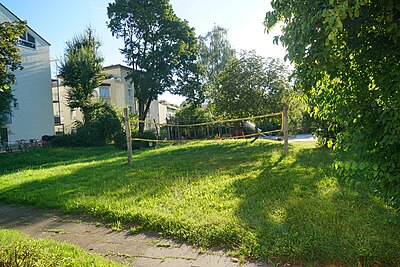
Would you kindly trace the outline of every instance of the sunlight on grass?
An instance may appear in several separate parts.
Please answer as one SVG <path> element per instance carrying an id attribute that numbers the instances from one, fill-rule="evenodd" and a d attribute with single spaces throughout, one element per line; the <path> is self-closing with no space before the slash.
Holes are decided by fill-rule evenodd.
<path id="1" fill-rule="evenodd" d="M 109 148 L 81 149 L 45 149 L 27 153 L 0 156 L 0 201 L 25 204 L 43 208 L 56 208 L 67 212 L 88 214 L 103 217 L 114 225 L 118 224 L 135 223 L 135 229 L 158 231 L 185 239 L 201 246 L 221 246 L 232 250 L 234 254 L 251 258 L 258 258 L 277 263 L 328 264 L 354 265 L 358 262 L 365 264 L 395 265 L 400 263 L 400 225 L 399 214 L 379 201 L 339 183 L 332 167 L 334 152 L 321 148 L 316 148 L 314 143 L 293 143 L 290 147 L 290 155 L 284 157 L 281 144 L 260 140 L 252 144 L 246 140 L 216 141 L 164 146 L 148 150 L 134 151 L 133 168 L 126 167 L 126 154 Z"/>
<path id="2" fill-rule="evenodd" d="M 51 240 L 32 238 L 30 238 L 16 231 L 0 229 L 0 266 L 69 266 L 73 267 L 90 266 L 126 266 L 107 260 L 103 259 L 100 255 L 88 254 L 81 249 L 75 246 L 65 242 L 59 242 Z"/>

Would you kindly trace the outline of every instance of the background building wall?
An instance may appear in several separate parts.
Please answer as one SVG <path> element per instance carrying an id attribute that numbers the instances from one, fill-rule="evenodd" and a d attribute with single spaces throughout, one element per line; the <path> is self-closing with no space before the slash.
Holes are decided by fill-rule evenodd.
<path id="1" fill-rule="evenodd" d="M 12 142 L 22 139 L 39 139 L 44 135 L 54 135 L 54 120 L 52 98 L 50 65 L 49 44 L 36 33 L 30 29 L 26 31 L 35 38 L 36 48 L 29 48 L 19 45 L 20 53 L 22 57 L 22 65 L 24 69 L 16 72 L 16 83 L 11 87 L 14 95 L 17 100 L 13 110 L 12 122 L 7 125 L 9 136 L 9 141 Z M 9 21 L 19 20 L 0 4 L 0 22 Z"/>

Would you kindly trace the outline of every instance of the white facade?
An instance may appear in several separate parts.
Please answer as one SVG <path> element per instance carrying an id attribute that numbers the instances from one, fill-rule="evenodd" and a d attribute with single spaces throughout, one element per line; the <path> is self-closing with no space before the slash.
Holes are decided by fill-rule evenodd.
<path id="1" fill-rule="evenodd" d="M 44 135 L 54 135 L 54 123 L 51 84 L 50 59 L 49 50 L 50 44 L 28 26 L 26 40 L 18 46 L 22 59 L 23 70 L 16 71 L 16 83 L 12 85 L 13 95 L 17 100 L 13 108 L 12 113 L 11 123 L 7 124 L 8 137 L 8 141 L 11 142 L 22 139 L 39 139 Z M 0 22 L 10 22 L 20 20 L 16 16 L 0 3 Z"/>
<path id="2" fill-rule="evenodd" d="M 148 112 L 146 117 L 146 121 L 149 121 L 159 123 L 166 123 L 167 113 L 167 105 L 163 104 L 164 103 L 157 100 L 153 100 L 150 105 L 149 112 Z M 152 125 L 150 124 L 146 125 L 149 127 Z"/>
<path id="3" fill-rule="evenodd" d="M 153 100 L 150 105 L 149 111 L 146 116 L 146 121 L 159 123 L 163 124 L 167 123 L 167 119 L 168 119 L 174 116 L 177 109 L 177 108 L 167 103 L 166 101 L 162 100 Z M 146 124 L 145 127 L 147 129 L 155 129 L 155 126 L 152 124 Z"/>

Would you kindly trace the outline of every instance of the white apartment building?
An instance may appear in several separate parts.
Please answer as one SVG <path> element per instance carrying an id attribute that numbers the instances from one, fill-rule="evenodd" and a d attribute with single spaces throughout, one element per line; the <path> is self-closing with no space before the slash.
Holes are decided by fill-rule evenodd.
<path id="1" fill-rule="evenodd" d="M 149 111 L 146 117 L 146 121 L 150 121 L 158 123 L 167 123 L 167 118 L 173 117 L 175 113 L 178 108 L 174 106 L 170 105 L 170 104 L 163 100 L 153 100 L 151 104 L 149 110 Z"/>
<path id="2" fill-rule="evenodd" d="M 51 76 L 50 67 L 50 57 L 49 50 L 50 44 L 32 29 L 28 27 L 18 46 L 22 59 L 23 70 L 19 70 L 15 72 L 16 78 L 16 83 L 11 86 L 16 101 L 13 105 L 12 110 L 12 114 L 6 126 L 0 129 L 1 137 L 1 142 L 14 142 L 21 139 L 39 139 L 44 135 L 54 135 L 54 121 L 52 103 Z M 0 22 L 7 22 L 20 21 L 20 19 L 4 6 L 0 2 Z"/>

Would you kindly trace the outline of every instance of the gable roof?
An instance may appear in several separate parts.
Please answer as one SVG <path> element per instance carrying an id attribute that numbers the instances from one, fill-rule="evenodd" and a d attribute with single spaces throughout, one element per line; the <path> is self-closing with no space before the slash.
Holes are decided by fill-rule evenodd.
<path id="1" fill-rule="evenodd" d="M 13 16 L 16 20 L 21 21 L 23 21 L 11 11 L 5 6 L 1 3 L 0 4 L 1 8 L 2 7 Z M 51 44 L 47 41 L 40 35 L 28 25 L 29 26 L 27 26 L 29 30 L 30 30 L 34 33 L 47 44 L 50 46 Z"/>

